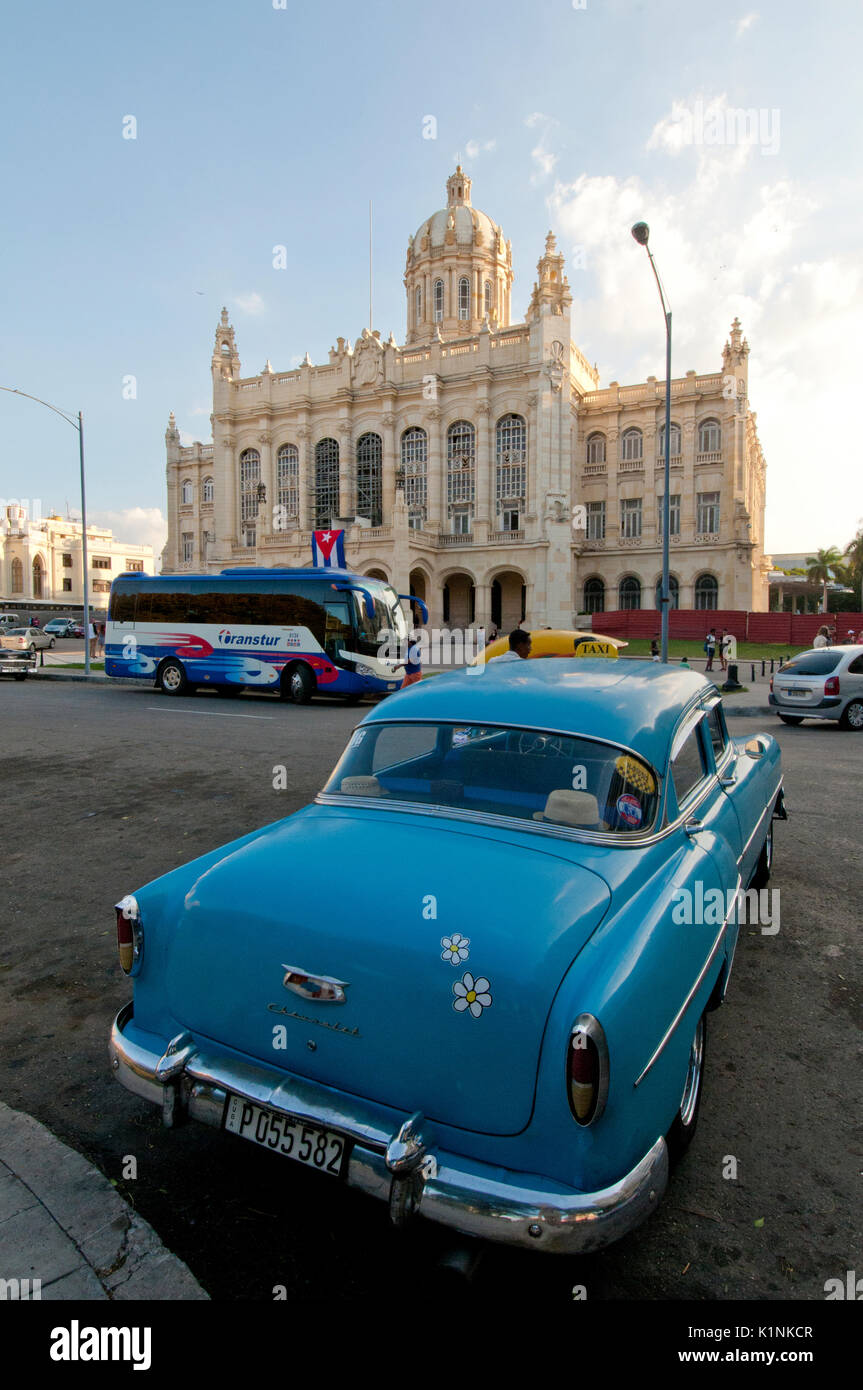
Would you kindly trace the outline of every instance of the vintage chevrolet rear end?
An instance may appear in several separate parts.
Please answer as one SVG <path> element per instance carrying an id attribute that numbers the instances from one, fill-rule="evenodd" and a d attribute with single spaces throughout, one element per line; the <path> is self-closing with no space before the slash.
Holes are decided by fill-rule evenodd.
<path id="1" fill-rule="evenodd" d="M 670 1157 L 692 1138 L 700 1099 L 706 1012 L 722 1000 L 738 931 L 731 915 L 681 928 L 672 918 L 675 892 L 735 891 L 763 871 L 773 812 L 782 812 L 778 748 L 768 737 L 747 750 L 728 739 L 712 685 L 695 674 L 646 663 L 584 661 L 574 670 L 560 663 L 515 663 L 438 678 L 379 705 L 359 726 L 316 804 L 160 878 L 117 904 L 118 948 L 136 995 L 114 1022 L 109 1052 L 119 1081 L 160 1108 L 166 1126 L 195 1118 L 321 1170 L 321 1183 L 340 1179 L 386 1201 L 396 1223 L 416 1213 L 474 1235 L 554 1251 L 590 1250 L 615 1239 L 647 1217 L 665 1188 Z M 678 773 L 695 746 L 703 764 L 691 786 Z"/>

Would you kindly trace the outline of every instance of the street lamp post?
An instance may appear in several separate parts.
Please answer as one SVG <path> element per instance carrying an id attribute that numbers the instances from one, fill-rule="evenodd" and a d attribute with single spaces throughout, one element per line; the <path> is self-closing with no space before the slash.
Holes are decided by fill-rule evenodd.
<path id="1" fill-rule="evenodd" d="M 666 325 L 665 436 L 664 465 L 664 490 L 662 524 L 662 582 L 661 605 L 661 660 L 664 664 L 668 659 L 668 640 L 670 597 L 669 576 L 670 500 L 670 435 L 671 413 L 671 332 L 672 318 L 654 260 L 648 245 L 649 227 L 645 222 L 637 222 L 631 229 L 632 237 L 646 249 L 659 291 Z"/>
<path id="2" fill-rule="evenodd" d="M 90 644 L 89 640 L 90 620 L 87 533 L 87 526 L 83 432 L 83 416 L 79 410 L 77 420 L 51 404 L 41 399 L 15 388 L 0 387 L 1 390 L 33 400 L 51 410 L 69 423 L 79 433 L 79 454 L 82 521 L 82 551 L 83 573 L 84 635 L 85 674 L 90 675 Z"/>

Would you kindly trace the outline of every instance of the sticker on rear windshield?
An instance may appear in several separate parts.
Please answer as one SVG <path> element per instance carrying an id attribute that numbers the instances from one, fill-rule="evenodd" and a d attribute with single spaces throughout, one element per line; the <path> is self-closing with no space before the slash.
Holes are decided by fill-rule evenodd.
<path id="1" fill-rule="evenodd" d="M 616 808 L 621 821 L 626 825 L 635 827 L 641 824 L 642 818 L 642 810 L 638 799 L 632 794 L 624 793 L 617 799 Z"/>

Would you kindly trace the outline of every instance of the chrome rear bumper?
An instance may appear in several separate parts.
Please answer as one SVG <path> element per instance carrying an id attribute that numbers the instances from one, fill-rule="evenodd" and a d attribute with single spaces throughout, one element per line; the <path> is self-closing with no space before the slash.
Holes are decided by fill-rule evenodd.
<path id="1" fill-rule="evenodd" d="M 419 1113 L 394 1126 L 391 1111 L 284 1072 L 200 1049 L 186 1033 L 159 1050 L 148 1050 L 124 1036 L 134 1008 L 130 1002 L 119 1012 L 112 1028 L 109 1050 L 115 1077 L 132 1092 L 160 1106 L 164 1122 L 170 1126 L 186 1116 L 221 1129 L 228 1094 L 340 1133 L 352 1142 L 346 1174 L 348 1184 L 386 1202 L 397 1225 L 414 1213 L 477 1238 L 563 1254 L 592 1251 L 613 1242 L 640 1224 L 655 1209 L 668 1181 L 668 1155 L 664 1138 L 660 1136 L 636 1166 L 616 1183 L 595 1192 L 583 1192 L 532 1174 L 503 1169 L 438 1148 L 431 1127 Z"/>

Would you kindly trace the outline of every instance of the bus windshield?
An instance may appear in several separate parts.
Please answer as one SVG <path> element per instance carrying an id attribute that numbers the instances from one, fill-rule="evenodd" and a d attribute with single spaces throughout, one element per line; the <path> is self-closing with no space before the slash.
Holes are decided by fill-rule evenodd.
<path id="1" fill-rule="evenodd" d="M 408 626 L 398 596 L 390 585 L 378 580 L 363 577 L 362 586 L 368 592 L 374 603 L 374 617 L 369 616 L 363 593 L 358 590 L 351 590 L 357 639 L 358 651 L 372 656 L 378 651 L 382 641 L 392 641 L 390 634 L 394 632 L 399 645 L 408 637 Z"/>

